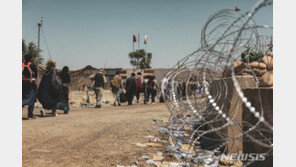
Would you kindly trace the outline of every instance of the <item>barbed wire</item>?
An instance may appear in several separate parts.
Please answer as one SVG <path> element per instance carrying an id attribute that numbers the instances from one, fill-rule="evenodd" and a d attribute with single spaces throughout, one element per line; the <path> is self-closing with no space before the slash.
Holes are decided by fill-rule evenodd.
<path id="1" fill-rule="evenodd" d="M 206 155 L 225 154 L 230 150 L 235 149 L 235 141 L 243 140 L 247 142 L 253 143 L 267 149 L 265 153 L 266 156 L 272 155 L 273 140 L 272 138 L 273 128 L 271 124 L 272 120 L 267 120 L 264 116 L 261 93 L 261 89 L 256 89 L 258 93 L 257 97 L 260 108 L 256 108 L 245 95 L 242 87 L 244 80 L 235 73 L 234 62 L 238 60 L 243 52 L 247 50 L 254 50 L 266 54 L 272 50 L 272 35 L 260 35 L 259 31 L 272 31 L 272 26 L 262 25 L 257 25 L 252 18 L 261 8 L 272 4 L 272 2 L 265 0 L 260 0 L 250 11 L 243 14 L 231 9 L 224 9 L 217 12 L 210 16 L 203 26 L 201 33 L 201 44 L 199 49 L 180 60 L 164 78 L 161 87 L 162 96 L 166 99 L 166 106 L 171 114 L 169 120 L 169 134 L 175 146 L 181 147 L 184 144 L 189 144 L 193 152 L 175 150 L 175 154 L 180 155 L 178 159 L 187 166 L 192 166 L 201 155 L 197 152 L 202 149 L 197 149 L 203 139 L 211 143 L 202 150 L 206 151 Z M 250 70 L 252 75 L 248 77 L 253 83 L 255 88 L 260 88 L 259 78 L 247 62 L 246 69 Z M 249 113 L 247 117 L 242 118 L 242 111 L 240 105 Z M 228 70 L 230 70 L 230 79 L 225 79 L 223 75 Z M 251 162 L 244 164 L 244 166 L 250 165 Z"/>

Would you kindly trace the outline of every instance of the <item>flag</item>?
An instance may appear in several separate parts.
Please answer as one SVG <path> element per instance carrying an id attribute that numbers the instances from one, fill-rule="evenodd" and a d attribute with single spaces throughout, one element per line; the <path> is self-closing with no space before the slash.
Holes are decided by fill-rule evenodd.
<path id="1" fill-rule="evenodd" d="M 144 44 L 147 44 L 148 39 L 147 36 L 148 35 L 145 35 L 144 42 Z"/>
<path id="2" fill-rule="evenodd" d="M 133 42 L 137 42 L 137 39 L 135 35 L 133 35 Z"/>

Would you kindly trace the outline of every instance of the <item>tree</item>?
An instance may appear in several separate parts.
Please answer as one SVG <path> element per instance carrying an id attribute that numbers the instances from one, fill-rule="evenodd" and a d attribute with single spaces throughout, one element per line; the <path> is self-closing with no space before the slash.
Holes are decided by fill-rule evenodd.
<path id="1" fill-rule="evenodd" d="M 27 51 L 27 47 L 25 42 L 23 38 L 22 41 L 22 56 L 24 59 L 24 55 L 25 55 Z"/>
<path id="2" fill-rule="evenodd" d="M 147 56 L 147 52 L 143 49 L 139 49 L 141 50 L 136 50 L 135 52 L 131 52 L 128 54 L 130 61 L 130 63 L 131 65 L 136 67 L 137 68 L 143 69 L 147 68 L 151 68 L 150 63 L 151 65 L 151 57 L 149 57 Z"/>
<path id="3" fill-rule="evenodd" d="M 40 63 L 42 64 L 44 59 L 43 58 L 40 53 L 42 52 L 42 50 L 38 50 L 38 49 L 35 43 L 34 42 L 30 42 L 27 47 L 27 44 L 26 46 L 25 40 L 22 40 L 22 57 L 24 61 L 24 57 L 26 54 L 30 54 L 32 56 L 32 60 L 34 64 L 38 64 L 38 58 L 40 55 Z"/>

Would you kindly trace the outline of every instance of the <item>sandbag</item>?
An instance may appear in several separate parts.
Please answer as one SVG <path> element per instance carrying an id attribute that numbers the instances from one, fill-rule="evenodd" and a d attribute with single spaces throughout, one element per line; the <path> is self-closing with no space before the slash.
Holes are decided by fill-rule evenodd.
<path id="1" fill-rule="evenodd" d="M 240 69 L 235 69 L 235 74 L 237 75 L 241 75 L 244 71 L 244 69 L 242 68 L 238 68 Z"/>
<path id="2" fill-rule="evenodd" d="M 246 63 L 245 66 L 248 67 L 252 68 L 253 70 L 253 68 L 262 69 L 267 69 L 267 65 L 264 63 L 255 61 L 251 63 Z"/>
<path id="3" fill-rule="evenodd" d="M 259 77 L 263 75 L 269 71 L 267 69 L 263 69 L 263 70 L 256 68 L 251 69 L 253 70 L 253 71 L 256 75 L 257 76 Z"/>
<path id="4" fill-rule="evenodd" d="M 239 74 L 242 76 L 252 76 L 252 74 L 243 72 L 244 73 Z"/>
<path id="5" fill-rule="evenodd" d="M 240 70 L 235 74 L 238 75 L 242 75 L 243 73 L 251 75 L 253 75 L 252 70 L 245 68 L 244 68 Z"/>
<path id="6" fill-rule="evenodd" d="M 265 63 L 270 71 L 271 70 L 273 69 L 273 57 L 271 56 L 263 56 L 261 60 L 261 62 Z"/>
<path id="7" fill-rule="evenodd" d="M 262 87 L 269 87 L 273 85 L 273 71 L 270 71 L 266 73 L 260 77 L 259 81 L 259 85 Z"/>
<path id="8" fill-rule="evenodd" d="M 233 65 L 235 67 L 233 68 L 238 68 L 243 64 L 242 61 L 235 61 Z"/>
<path id="9" fill-rule="evenodd" d="M 265 55 L 273 57 L 273 52 L 269 52 Z"/>

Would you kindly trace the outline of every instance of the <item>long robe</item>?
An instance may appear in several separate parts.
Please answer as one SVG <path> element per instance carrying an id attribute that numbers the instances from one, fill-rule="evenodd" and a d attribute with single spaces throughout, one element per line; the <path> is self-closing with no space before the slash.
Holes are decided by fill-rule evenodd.
<path id="1" fill-rule="evenodd" d="M 57 103 L 61 101 L 61 94 L 62 90 L 58 91 L 54 90 L 52 82 L 52 78 L 54 73 L 55 68 L 50 70 L 46 71 L 42 77 L 37 93 L 37 98 L 38 100 L 42 105 L 44 109 L 52 109 L 56 108 L 57 104 Z"/>

